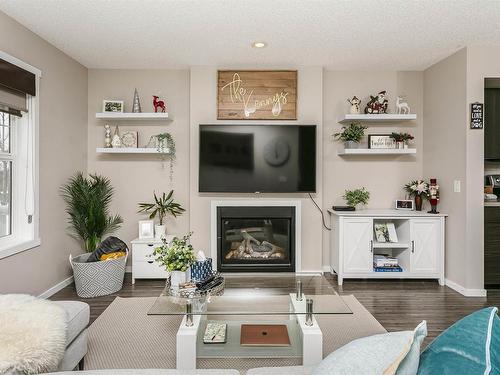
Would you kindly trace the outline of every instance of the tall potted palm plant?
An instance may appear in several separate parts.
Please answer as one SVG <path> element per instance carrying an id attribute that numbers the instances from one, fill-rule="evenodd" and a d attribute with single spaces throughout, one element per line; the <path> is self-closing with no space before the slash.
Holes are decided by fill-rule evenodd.
<path id="1" fill-rule="evenodd" d="M 91 174 L 87 177 L 79 172 L 70 178 L 68 182 L 61 187 L 61 194 L 66 204 L 66 212 L 68 216 L 69 230 L 71 235 L 82 243 L 82 247 L 86 253 L 72 258 L 70 255 L 70 262 L 73 269 L 77 293 L 81 297 L 88 298 L 113 293 L 121 289 L 125 270 L 126 257 L 110 260 L 94 262 L 87 262 L 91 252 L 96 249 L 104 235 L 112 233 L 119 228 L 123 221 L 119 215 L 110 215 L 110 206 L 114 190 L 109 179 L 100 175 Z"/>

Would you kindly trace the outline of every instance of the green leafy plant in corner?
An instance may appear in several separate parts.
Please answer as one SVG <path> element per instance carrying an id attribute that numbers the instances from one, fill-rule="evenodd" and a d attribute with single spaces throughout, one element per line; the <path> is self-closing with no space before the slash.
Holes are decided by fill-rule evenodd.
<path id="1" fill-rule="evenodd" d="M 368 202 L 370 197 L 370 193 L 363 187 L 364 188 L 360 188 L 353 190 L 346 190 L 343 196 L 349 206 L 354 207 L 358 205 L 358 204 L 362 204 L 366 205 Z"/>
<path id="2" fill-rule="evenodd" d="M 149 218 L 152 219 L 156 218 L 158 216 L 160 225 L 164 225 L 163 224 L 165 217 L 169 214 L 175 217 L 185 212 L 185 209 L 178 203 L 174 201 L 173 196 L 174 191 L 172 190 L 167 194 L 163 193 L 159 198 L 154 191 L 154 203 L 139 203 L 140 210 L 137 212 L 142 213 L 149 213 Z"/>
<path id="3" fill-rule="evenodd" d="M 163 239 L 163 245 L 154 249 L 152 256 L 155 257 L 155 261 L 165 267 L 169 271 L 185 271 L 195 262 L 196 258 L 193 247 L 189 242 L 192 232 L 189 233 L 189 234 L 181 238 L 175 237 L 170 243 L 165 239 Z"/>
<path id="4" fill-rule="evenodd" d="M 368 128 L 360 124 L 355 123 L 351 123 L 348 127 L 342 127 L 340 132 L 334 134 L 334 138 L 342 142 L 346 142 L 350 141 L 358 143 L 361 141 L 364 136 L 364 131 Z"/>
<path id="5" fill-rule="evenodd" d="M 117 230 L 123 222 L 122 218 L 118 215 L 110 215 L 109 208 L 114 191 L 109 179 L 105 177 L 93 174 L 85 177 L 82 172 L 78 172 L 64 185 L 60 188 L 61 194 L 66 204 L 66 211 L 69 217 L 69 229 L 73 237 L 82 240 L 85 251 L 90 252 L 94 251 L 104 235 L 109 234 Z"/>

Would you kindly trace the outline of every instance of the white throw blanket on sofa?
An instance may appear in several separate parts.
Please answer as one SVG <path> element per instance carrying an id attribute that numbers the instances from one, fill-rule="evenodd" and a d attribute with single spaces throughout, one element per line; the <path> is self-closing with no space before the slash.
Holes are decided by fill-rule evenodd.
<path id="1" fill-rule="evenodd" d="M 11 294 L 7 295 L 0 295 L 0 374 L 15 372 L 27 374 L 34 374 L 55 371 L 64 354 L 66 346 L 66 332 L 67 328 L 66 313 L 63 309 L 50 301 L 39 299 L 28 295 Z"/>

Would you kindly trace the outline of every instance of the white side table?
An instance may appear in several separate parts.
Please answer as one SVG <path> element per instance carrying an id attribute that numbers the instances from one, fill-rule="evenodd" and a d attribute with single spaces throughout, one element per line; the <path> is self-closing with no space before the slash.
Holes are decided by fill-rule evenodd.
<path id="1" fill-rule="evenodd" d="M 154 257 L 151 256 L 155 248 L 162 245 L 162 240 L 154 238 L 148 239 L 135 239 L 131 241 L 132 247 L 132 284 L 134 284 L 136 279 L 166 279 L 168 275 L 167 271 L 164 268 L 154 261 Z M 166 235 L 166 239 L 169 243 L 175 236 L 173 235 Z"/>

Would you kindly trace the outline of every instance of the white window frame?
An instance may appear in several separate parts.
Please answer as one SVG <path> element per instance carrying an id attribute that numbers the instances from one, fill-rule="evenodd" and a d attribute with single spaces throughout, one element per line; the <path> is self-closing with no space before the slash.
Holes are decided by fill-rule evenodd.
<path id="1" fill-rule="evenodd" d="M 41 242 L 39 231 L 39 98 L 40 94 L 39 85 L 42 74 L 40 70 L 12 56 L 0 51 L 0 58 L 35 74 L 36 96 L 28 96 L 27 100 L 28 108 L 28 114 L 24 114 L 22 118 L 16 119 L 10 127 L 12 168 L 12 220 L 11 235 L 0 238 L 0 259 L 40 246 Z M 32 215 L 31 223 L 28 222 L 28 214 Z M 22 143 L 17 141 L 22 137 Z"/>

